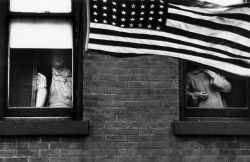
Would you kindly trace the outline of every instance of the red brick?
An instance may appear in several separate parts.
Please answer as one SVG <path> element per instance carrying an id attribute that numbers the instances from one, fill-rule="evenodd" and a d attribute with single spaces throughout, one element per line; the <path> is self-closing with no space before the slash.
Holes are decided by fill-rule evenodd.
<path id="1" fill-rule="evenodd" d="M 149 156 L 151 154 L 151 150 L 149 149 L 140 149 L 136 148 L 138 149 L 133 149 L 129 148 L 128 151 L 127 155 L 128 154 L 130 156 Z"/>
<path id="2" fill-rule="evenodd" d="M 150 83 L 150 87 L 155 88 L 173 88 L 172 85 L 172 81 L 171 80 L 167 80 L 165 81 L 151 81 Z"/>
<path id="3" fill-rule="evenodd" d="M 92 149 L 93 147 L 93 143 L 87 142 L 71 142 L 71 144 L 70 148 L 75 149 Z"/>
<path id="4" fill-rule="evenodd" d="M 68 155 L 66 156 L 73 155 L 73 156 L 76 155 L 82 155 L 80 156 L 85 155 L 87 155 L 91 153 L 91 150 L 83 149 L 61 149 L 60 151 L 60 155 Z"/>
<path id="5" fill-rule="evenodd" d="M 135 88 L 117 88 L 116 91 L 117 94 L 138 94 L 139 93 L 139 89 Z"/>
<path id="6" fill-rule="evenodd" d="M 4 149 L 9 150 L 16 149 L 16 143 L 8 143 L 10 142 L 4 144 Z"/>
<path id="7" fill-rule="evenodd" d="M 140 162 L 162 162 L 162 157 L 154 156 L 156 157 L 141 157 Z"/>
<path id="8" fill-rule="evenodd" d="M 0 143 L 0 150 L 4 149 L 4 144 L 2 143 Z"/>
<path id="9" fill-rule="evenodd" d="M 15 158 L 6 158 L 4 162 L 28 162 L 28 158 L 20 157 L 21 158 L 17 157 Z"/>
<path id="10" fill-rule="evenodd" d="M 137 128 L 141 127 L 141 124 L 143 123 L 136 121 L 117 121 L 116 123 L 115 121 L 116 127 L 117 128 Z"/>
<path id="11" fill-rule="evenodd" d="M 140 142 L 139 145 L 140 147 L 138 148 L 147 149 L 161 149 L 162 148 L 162 144 L 159 142 Z"/>
<path id="12" fill-rule="evenodd" d="M 59 157 L 51 156 L 53 157 L 49 157 L 49 162 L 70 162 L 71 161 L 71 157 L 70 156 L 68 157 Z"/>
<path id="13" fill-rule="evenodd" d="M 162 149 L 151 149 L 150 156 L 161 156 L 161 157 L 165 155 Z"/>
<path id="14" fill-rule="evenodd" d="M 94 145 L 94 149 L 116 149 L 117 147 L 117 143 L 115 142 L 95 142 Z"/>
<path id="15" fill-rule="evenodd" d="M 150 127 L 153 128 L 171 128 L 172 124 L 172 122 L 162 121 L 157 121 L 155 122 L 151 122 L 151 123 Z"/>
<path id="16" fill-rule="evenodd" d="M 69 142 L 54 142 L 50 143 L 50 149 L 57 149 L 70 148 L 71 147 L 71 143 Z"/>
<path id="17" fill-rule="evenodd" d="M 139 114 L 137 113 L 131 112 L 133 113 L 126 112 L 128 113 L 123 113 L 117 114 L 117 120 L 120 121 L 138 121 L 139 119 Z"/>
<path id="18" fill-rule="evenodd" d="M 228 160 L 227 162 L 248 162 L 249 160 L 249 158 L 248 157 L 240 156 L 230 156 L 229 155 Z"/>
<path id="19" fill-rule="evenodd" d="M 23 149 L 25 150 L 17 150 L 17 156 L 26 156 L 37 157 L 39 154 L 39 150 L 33 150 L 35 149 L 31 150 L 27 150 Z"/>
<path id="20" fill-rule="evenodd" d="M 59 149 L 52 149 L 54 150 L 46 149 L 40 149 L 39 152 L 39 156 L 43 157 L 47 157 L 53 155 L 59 155 Z"/>
<path id="21" fill-rule="evenodd" d="M 118 128 L 114 129 L 104 129 L 102 130 L 104 134 L 115 135 L 135 135 L 139 134 L 139 130 L 135 128 L 125 128 L 119 129 L 121 128 Z"/>
<path id="22" fill-rule="evenodd" d="M 97 156 L 116 156 L 116 149 L 94 149 L 93 152 L 94 155 Z"/>
<path id="23" fill-rule="evenodd" d="M 70 162 L 93 162 L 93 157 L 91 156 L 71 156 L 70 158 Z"/>
<path id="24" fill-rule="evenodd" d="M 165 162 L 186 162 L 184 158 L 181 156 L 162 156 L 162 161 Z M 213 162 L 215 162 L 214 160 Z"/>
<path id="25" fill-rule="evenodd" d="M 217 161 L 218 157 L 216 156 L 200 156 L 199 159 L 200 161 L 205 162 Z"/>
<path id="26" fill-rule="evenodd" d="M 94 159 L 95 162 L 116 162 L 116 157 L 110 156 L 95 156 Z"/>
<path id="27" fill-rule="evenodd" d="M 218 157 L 219 153 L 219 150 L 217 149 L 205 149 L 199 148 L 201 149 L 197 149 L 196 154 L 199 156 L 204 156 L 213 155 L 217 155 Z"/>
<path id="28" fill-rule="evenodd" d="M 124 156 L 127 156 L 128 154 L 128 150 L 126 149 L 116 149 L 117 153 L 117 156 L 122 156 L 120 157 Z"/>
<path id="29" fill-rule="evenodd" d="M 140 134 L 146 134 L 161 135 L 166 135 L 173 134 L 172 130 L 173 132 L 173 130 L 169 128 L 151 128 L 149 129 L 140 129 Z"/>
<path id="30" fill-rule="evenodd" d="M 128 141 L 131 142 L 145 142 L 149 141 L 149 136 L 147 135 L 140 136 L 138 135 L 129 135 L 128 137 Z"/>
<path id="31" fill-rule="evenodd" d="M 127 135 L 106 135 L 105 137 L 105 141 L 109 142 L 107 141 L 116 142 L 122 141 L 123 142 L 128 140 L 127 137 Z"/>
<path id="32" fill-rule="evenodd" d="M 129 70 L 128 68 L 128 73 L 131 74 L 148 74 L 149 70 L 148 72 L 148 69 L 144 68 L 130 68 Z"/>
<path id="33" fill-rule="evenodd" d="M 17 142 L 16 147 L 17 150 L 22 149 L 28 149 L 28 144 L 30 143 L 26 142 L 20 142 L 22 143 L 18 143 Z"/>
<path id="34" fill-rule="evenodd" d="M 140 147 L 140 143 L 136 142 L 120 142 L 117 144 L 117 148 L 120 149 L 127 149 L 125 148 L 130 149 L 139 149 Z"/>
<path id="35" fill-rule="evenodd" d="M 29 158 L 29 162 L 49 162 L 49 158 Z"/>
<path id="36" fill-rule="evenodd" d="M 217 159 L 218 162 L 229 162 L 228 159 L 228 157 L 226 156 L 218 156 Z"/>
<path id="37" fill-rule="evenodd" d="M 128 83 L 128 87 L 140 88 L 144 88 L 149 87 L 149 82 L 147 81 L 129 81 Z"/>
<path id="38" fill-rule="evenodd" d="M 139 156 L 131 157 L 132 156 L 128 157 L 117 157 L 117 162 L 139 162 L 140 161 Z"/>
<path id="39" fill-rule="evenodd" d="M 60 138 L 55 136 L 48 136 L 41 138 L 41 141 L 39 142 L 59 142 L 60 140 Z"/>
<path id="40" fill-rule="evenodd" d="M 16 150 L 0 150 L 0 157 L 10 157 L 18 155 L 17 154 Z"/>
<path id="41" fill-rule="evenodd" d="M 38 142 L 40 143 L 34 142 L 30 142 L 29 145 L 29 149 L 49 149 L 49 143 L 47 142 Z"/>

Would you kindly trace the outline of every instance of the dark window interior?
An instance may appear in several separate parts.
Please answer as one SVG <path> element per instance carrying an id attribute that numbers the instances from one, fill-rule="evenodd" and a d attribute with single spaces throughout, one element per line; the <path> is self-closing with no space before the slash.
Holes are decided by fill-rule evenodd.
<path id="1" fill-rule="evenodd" d="M 233 76 L 235 75 L 225 73 L 220 71 L 220 73 L 224 75 L 229 82 L 231 83 L 232 87 L 232 88 L 231 92 L 227 94 L 225 93 L 221 93 L 222 95 L 225 99 L 228 107 L 247 107 L 247 99 L 248 89 L 247 80 L 238 76 Z M 196 63 L 188 62 L 186 64 L 186 73 L 187 73 L 197 68 L 198 67 L 203 67 L 205 66 Z"/>
<path id="2" fill-rule="evenodd" d="M 249 82 L 250 84 L 249 78 L 236 75 L 220 70 L 210 67 L 196 63 L 182 60 L 179 61 L 180 69 L 180 120 L 197 121 L 206 121 L 237 120 L 250 120 L 250 101 L 249 99 L 250 89 Z M 187 82 L 187 73 L 196 68 L 201 67 L 208 68 L 224 76 L 231 83 L 232 87 L 231 92 L 227 94 L 222 94 L 227 103 L 227 107 L 220 108 L 212 107 L 195 107 L 188 104 L 187 93 L 187 88 L 186 90 Z"/>
<path id="3" fill-rule="evenodd" d="M 38 72 L 43 73 L 48 79 L 51 75 L 52 68 L 51 65 L 51 58 L 55 50 L 63 55 L 65 55 L 66 63 L 69 69 L 72 69 L 72 49 L 10 49 L 10 57 L 9 62 L 10 60 L 9 83 L 9 107 L 35 107 L 36 90 L 36 86 L 35 77 Z M 49 82 L 49 79 L 46 81 Z"/>

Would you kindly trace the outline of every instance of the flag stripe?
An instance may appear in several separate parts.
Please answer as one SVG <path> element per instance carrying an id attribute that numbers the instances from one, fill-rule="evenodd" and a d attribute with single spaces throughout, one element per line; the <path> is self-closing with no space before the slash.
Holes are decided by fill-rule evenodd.
<path id="1" fill-rule="evenodd" d="M 147 53 L 152 53 L 152 54 L 168 56 L 193 61 L 202 64 L 215 67 L 221 70 L 223 70 L 227 69 L 228 72 L 244 76 L 250 77 L 250 69 L 239 66 L 225 62 L 223 62 L 215 60 L 208 59 L 206 58 L 189 55 L 181 55 L 177 52 L 165 51 L 154 50 L 142 49 L 139 50 L 135 48 L 132 48 L 120 46 L 114 46 L 91 44 L 89 44 L 89 48 L 93 50 L 90 51 L 97 52 L 104 52 L 110 54 L 119 55 L 123 56 L 125 54 L 138 54 L 143 55 Z"/>
<path id="2" fill-rule="evenodd" d="M 126 35 L 125 39 L 123 33 L 112 32 L 107 32 L 103 34 L 101 30 L 101 32 L 97 30 L 97 31 L 92 33 L 89 35 L 91 39 L 95 39 L 106 40 L 114 41 L 114 43 L 117 41 L 134 43 L 152 45 L 156 45 L 164 47 L 172 47 L 180 49 L 188 49 L 188 50 L 200 52 L 211 55 L 228 59 L 233 59 L 245 61 L 250 63 L 250 59 L 246 59 L 246 57 L 236 57 L 234 54 L 232 58 L 229 53 L 224 54 L 224 51 L 218 50 L 217 51 L 212 48 L 207 47 L 198 45 L 192 43 L 184 42 L 180 40 L 170 39 L 172 38 L 166 38 L 162 37 L 162 39 L 157 39 L 159 40 L 154 39 L 146 38 L 142 35 L 135 37 L 134 36 L 135 34 Z"/>
<path id="3" fill-rule="evenodd" d="M 225 50 L 240 56 L 250 57 L 249 53 L 250 49 L 249 47 L 238 43 L 233 41 L 234 40 L 227 40 L 222 38 L 218 38 L 213 36 L 203 35 L 196 32 L 191 32 L 184 29 L 180 29 L 168 26 L 168 33 L 172 33 L 176 37 L 186 37 L 187 39 L 191 39 L 199 41 L 202 41 L 209 46 L 212 46 L 213 48 L 217 48 Z M 198 41 L 197 43 L 199 43 Z"/>
<path id="4" fill-rule="evenodd" d="M 129 38 L 126 39 L 128 39 L 127 42 L 121 42 L 116 39 L 116 41 L 115 42 L 111 40 L 97 39 L 92 38 L 90 41 L 90 43 L 97 44 L 101 44 L 111 46 L 113 45 L 114 47 L 119 46 L 124 47 L 128 47 L 138 49 L 145 49 L 152 50 L 157 51 L 155 50 L 164 51 L 168 51 L 178 53 L 181 55 L 183 54 L 190 55 L 212 59 L 220 61 L 225 61 L 225 59 L 227 60 L 227 62 L 235 64 L 243 67 L 250 68 L 250 64 L 248 64 L 244 61 L 240 60 L 236 60 L 228 59 L 219 57 L 212 55 L 208 55 L 205 53 L 203 53 L 186 49 L 179 49 L 166 46 L 168 47 L 165 47 L 151 44 L 151 45 L 148 44 L 136 43 L 133 38 L 133 40 L 129 41 L 128 42 Z M 153 54 L 151 53 L 146 53 L 149 54 Z"/>
<path id="5" fill-rule="evenodd" d="M 179 15 L 183 15 L 187 16 L 191 18 L 198 19 L 206 20 L 208 22 L 212 22 L 217 23 L 221 25 L 225 25 L 223 24 L 230 22 L 230 26 L 234 26 L 236 27 L 243 28 L 249 32 L 249 30 L 250 22 L 246 20 L 245 21 L 239 20 L 233 20 L 229 18 L 222 18 L 218 19 L 216 16 L 212 15 L 206 15 L 195 12 L 191 12 L 177 8 L 171 8 L 171 11 Z M 241 16 L 240 14 L 239 16 Z"/>
<path id="6" fill-rule="evenodd" d="M 186 11 L 188 12 L 195 13 L 206 16 L 216 16 L 222 18 L 227 18 L 236 20 L 240 20 L 249 22 L 250 21 L 249 18 L 250 13 L 249 10 L 249 4 L 246 4 L 235 6 L 235 8 L 226 7 L 222 6 L 215 8 L 209 8 L 191 7 L 185 7 L 187 6 L 169 4 L 168 7 L 170 8 L 174 8 L 180 10 Z"/>
<path id="7" fill-rule="evenodd" d="M 211 30 L 204 27 L 193 25 L 187 24 L 187 23 L 185 24 L 180 21 L 176 21 L 168 20 L 168 25 L 172 27 L 182 29 L 184 28 L 190 32 L 200 34 L 201 36 L 208 35 L 206 36 L 211 36 L 215 38 L 220 38 L 218 39 L 230 41 L 232 40 L 245 45 L 249 45 L 250 44 L 250 40 L 248 38 L 239 36 L 229 32 L 223 31 L 211 31 Z M 230 44 L 229 45 L 230 47 Z"/>
<path id="8" fill-rule="evenodd" d="M 192 39 L 192 37 L 176 37 L 179 35 L 174 34 L 174 35 L 163 32 L 154 32 L 153 35 L 148 35 L 150 34 L 143 32 L 145 31 L 134 33 L 137 32 L 132 29 L 120 29 L 119 27 L 115 27 L 110 25 L 100 25 L 102 26 L 101 30 L 99 24 L 93 24 L 92 22 L 91 27 L 91 33 L 100 34 L 110 35 L 115 36 L 124 36 L 132 38 L 138 38 L 148 40 L 156 40 L 168 42 L 183 44 L 188 46 L 195 47 L 207 50 L 209 51 L 218 52 L 231 57 L 249 59 L 250 57 L 248 53 L 245 53 L 245 55 L 242 54 L 243 52 L 238 50 L 230 49 L 232 48 L 228 47 L 228 52 L 226 51 L 221 50 L 221 46 L 217 47 L 216 49 L 213 45 L 213 47 L 209 47 L 207 42 L 206 41 L 204 42 L 197 40 Z M 243 55 L 242 56 L 238 54 L 236 53 L 240 53 Z M 90 37 L 91 39 L 91 35 L 90 33 Z"/>
<path id="9" fill-rule="evenodd" d="M 234 58 L 224 55 L 219 54 L 221 53 L 215 53 L 209 52 L 205 50 L 199 48 L 191 47 L 179 44 L 162 41 L 150 40 L 138 39 L 126 37 L 127 38 L 115 36 L 111 36 L 98 34 L 92 34 L 89 36 L 93 39 L 106 40 L 111 42 L 116 45 L 121 46 L 119 42 L 126 42 L 124 43 L 130 42 L 128 43 L 132 44 L 128 47 L 134 47 L 134 46 L 130 46 L 133 45 L 135 45 L 135 47 L 135 48 L 139 48 L 141 46 L 146 45 L 149 47 L 153 47 L 154 44 L 155 48 L 153 49 L 162 49 L 159 47 L 170 47 L 174 49 L 181 50 L 187 50 L 192 51 L 190 52 L 196 51 L 196 53 L 202 53 L 199 55 L 203 55 L 208 58 L 212 56 L 215 58 L 213 59 L 221 60 L 226 59 L 231 60 L 227 62 L 231 62 L 240 65 L 245 65 L 246 67 L 250 67 L 250 60 L 242 59 L 238 58 Z M 95 40 L 94 42 L 98 43 L 96 42 L 99 42 Z M 109 44 L 110 43 L 106 44 L 109 45 Z"/>
<path id="10" fill-rule="evenodd" d="M 202 32 L 203 34 L 209 31 L 210 30 L 218 35 L 218 34 L 223 32 L 224 33 L 227 35 L 231 35 L 236 38 L 239 37 L 240 37 L 242 41 L 238 43 L 244 44 L 247 41 L 250 36 L 250 32 L 249 31 L 242 28 L 236 27 L 229 25 L 225 25 L 213 22 L 195 18 L 189 17 L 185 15 L 181 15 L 174 13 L 170 13 L 172 14 L 168 14 L 168 16 L 167 25 L 170 26 L 182 28 L 189 28 L 186 30 L 190 31 L 191 28 L 193 32 L 195 29 L 195 31 L 200 33 Z M 227 37 L 222 37 L 225 39 L 227 39 Z"/>

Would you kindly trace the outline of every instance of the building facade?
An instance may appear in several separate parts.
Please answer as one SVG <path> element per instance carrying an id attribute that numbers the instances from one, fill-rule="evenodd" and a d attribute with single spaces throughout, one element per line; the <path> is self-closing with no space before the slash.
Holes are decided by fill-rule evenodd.
<path id="1" fill-rule="evenodd" d="M 234 120 L 247 122 L 248 118 L 230 117 L 215 118 L 211 117 L 195 119 L 183 116 L 183 88 L 183 78 L 186 74 L 183 69 L 184 61 L 165 56 L 149 55 L 116 56 L 99 53 L 84 52 L 84 47 L 86 34 L 77 31 L 81 38 L 77 38 L 83 45 L 79 48 L 73 45 L 67 48 L 78 49 L 78 53 L 83 57 L 72 57 L 76 61 L 72 65 L 79 64 L 81 66 L 74 67 L 73 71 L 80 68 L 74 76 L 76 87 L 72 90 L 77 91 L 74 95 L 77 108 L 73 108 L 72 118 L 63 116 L 69 111 L 60 110 L 58 115 L 52 116 L 59 111 L 52 112 L 45 110 L 36 116 L 26 112 L 16 110 L 6 115 L 6 111 L 1 111 L 2 120 L 0 124 L 0 162 L 250 162 L 250 144 L 249 131 L 243 132 L 224 132 L 216 133 L 216 129 L 221 128 L 215 125 L 209 125 L 209 132 L 199 131 L 192 127 L 186 127 L 184 132 L 175 122 L 188 120 L 195 121 L 205 120 L 212 121 L 223 121 L 230 122 Z M 6 17 L 0 16 L 1 25 L 0 30 L 1 44 L 1 52 L 5 52 L 8 47 L 6 43 L 7 31 L 3 24 L 6 24 Z M 10 55 L 1 55 L 1 76 L 6 73 L 6 68 L 10 66 L 6 58 Z M 11 19 L 24 19 L 31 16 L 33 18 L 40 15 L 26 15 L 10 14 Z M 65 131 L 60 121 L 74 122 L 84 125 L 75 127 L 67 123 Z M 1 95 L 1 108 L 4 109 L 6 91 L 0 91 L 5 93 Z M 237 124 L 224 129 L 246 129 L 247 123 L 241 127 L 236 128 Z M 5 90 L 6 82 L 2 78 L 0 87 Z M 50 16 L 58 16 L 67 21 L 67 15 L 46 15 Z M 0 5 L 3 14 L 5 3 L 1 0 Z M 9 122 L 24 122 L 20 124 L 12 124 L 5 126 Z M 17 42 L 10 48 L 24 45 Z M 86 28 L 86 23 L 75 20 L 81 24 Z M 46 117 L 46 113 L 50 112 L 51 116 Z M 39 121 L 38 124 L 26 124 Z M 60 122 L 53 127 L 53 122 Z M 189 133 L 193 130 L 200 133 Z M 37 129 L 45 130 L 45 134 Z M 58 45 L 56 49 L 62 49 Z M 46 124 L 52 124 L 46 128 Z M 80 16 L 85 15 L 81 12 Z M 82 10 L 83 8 L 75 8 Z"/>

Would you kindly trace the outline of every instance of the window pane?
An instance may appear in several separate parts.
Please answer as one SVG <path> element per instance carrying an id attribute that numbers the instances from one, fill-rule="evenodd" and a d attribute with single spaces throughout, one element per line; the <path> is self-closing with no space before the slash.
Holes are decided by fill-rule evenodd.
<path id="1" fill-rule="evenodd" d="M 67 13 L 71 12 L 71 0 L 10 0 L 10 11 L 17 12 L 33 12 L 42 13 L 46 12 L 57 13 Z"/>
<path id="2" fill-rule="evenodd" d="M 67 21 L 57 20 L 30 20 L 20 19 L 18 20 L 12 20 L 10 24 L 10 47 L 13 48 L 48 48 L 59 49 L 72 48 L 73 44 L 72 38 L 73 36 L 72 31 L 72 27 L 71 22 Z"/>
<path id="3" fill-rule="evenodd" d="M 65 107 L 72 108 L 73 102 L 73 93 L 72 58 L 72 49 L 14 49 L 10 49 L 9 66 L 9 106 L 12 107 Z"/>
<path id="4" fill-rule="evenodd" d="M 247 81 L 243 79 L 240 80 L 239 77 L 227 74 L 217 70 L 197 64 L 188 62 L 186 68 L 186 93 L 187 103 L 186 101 L 188 107 L 213 108 L 237 107 L 247 107 L 247 98 L 248 94 L 247 89 Z"/>

